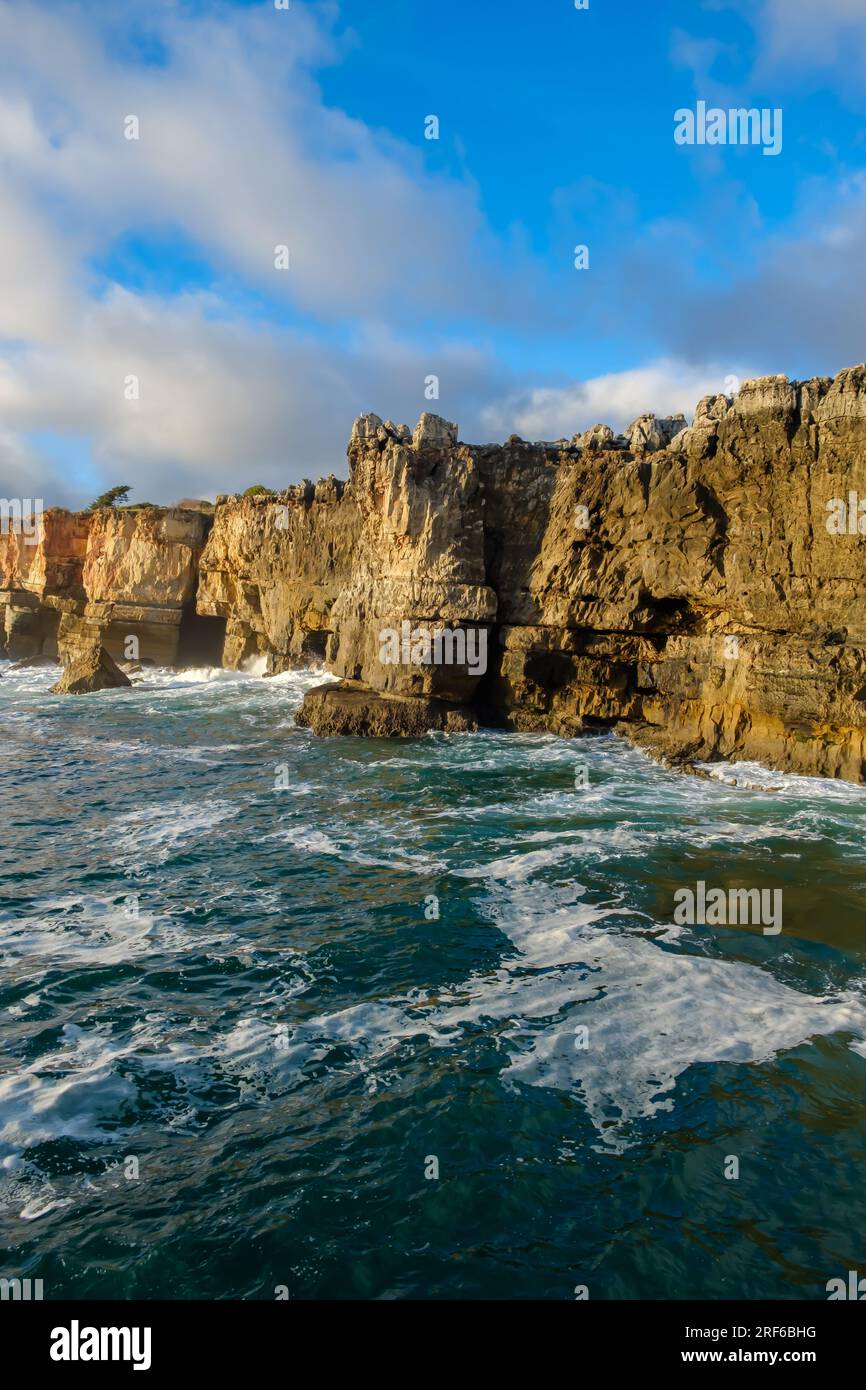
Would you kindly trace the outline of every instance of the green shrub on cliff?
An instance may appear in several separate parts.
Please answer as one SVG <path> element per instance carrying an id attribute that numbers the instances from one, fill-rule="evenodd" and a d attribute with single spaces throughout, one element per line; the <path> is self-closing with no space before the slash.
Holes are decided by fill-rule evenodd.
<path id="1" fill-rule="evenodd" d="M 243 498 L 248 498 L 263 495 L 268 495 L 272 490 L 262 485 L 257 484 L 250 487 L 243 493 Z"/>
<path id="2" fill-rule="evenodd" d="M 91 504 L 88 510 L 93 510 L 105 508 L 111 508 L 127 502 L 129 494 L 132 489 L 131 485 L 118 485 L 111 488 L 101 495 Z"/>

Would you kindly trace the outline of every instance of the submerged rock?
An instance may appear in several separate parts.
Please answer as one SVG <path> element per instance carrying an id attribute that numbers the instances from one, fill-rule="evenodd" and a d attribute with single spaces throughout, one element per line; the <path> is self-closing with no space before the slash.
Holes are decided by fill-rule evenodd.
<path id="1" fill-rule="evenodd" d="M 99 690 L 131 687 L 131 681 L 102 647 L 95 646 L 76 654 L 66 667 L 60 679 L 51 689 L 51 693 L 62 694 L 92 693 Z"/>
<path id="2" fill-rule="evenodd" d="M 50 666 L 56 666 L 60 663 L 57 658 L 46 654 L 38 654 L 17 661 L 10 666 L 10 672 L 42 668 Z"/>

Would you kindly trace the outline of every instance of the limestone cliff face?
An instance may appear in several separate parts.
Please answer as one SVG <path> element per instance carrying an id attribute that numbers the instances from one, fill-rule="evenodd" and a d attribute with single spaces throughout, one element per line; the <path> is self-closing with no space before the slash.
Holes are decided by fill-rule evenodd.
<path id="1" fill-rule="evenodd" d="M 59 509 L 50 509 L 42 514 L 38 526 L 28 532 L 10 528 L 0 533 L 0 648 L 14 655 L 28 657 L 41 652 L 56 656 L 58 629 L 63 611 L 72 611 L 84 601 L 82 577 L 88 530 L 87 518 Z"/>
<path id="2" fill-rule="evenodd" d="M 86 548 L 88 528 L 82 517 L 60 509 L 49 509 L 41 515 L 36 525 L 30 527 L 30 533 L 10 528 L 0 533 L 0 590 L 7 591 L 21 590 L 39 594 L 75 594 L 81 592 L 81 577 Z"/>
<path id="3" fill-rule="evenodd" d="M 0 595 L 4 610 L 3 643 L 8 656 L 57 655 L 65 661 L 98 642 L 117 658 L 128 655 L 127 638 L 135 637 L 141 656 L 161 664 L 175 661 L 184 611 L 192 605 L 197 585 L 198 564 L 210 521 L 205 513 L 182 509 L 132 508 L 75 514 L 55 509 L 44 513 L 34 544 L 18 533 L 0 536 L 3 590 Z"/>
<path id="4" fill-rule="evenodd" d="M 194 601 L 199 561 L 205 542 L 210 518 L 191 510 L 149 508 L 129 510 L 102 510 L 92 514 L 82 577 L 87 600 L 83 615 L 61 619 L 59 638 L 61 656 L 97 637 L 113 657 L 128 655 L 127 638 L 137 638 L 139 654 L 161 663 L 173 663 L 177 654 L 184 609 Z"/>
<path id="5" fill-rule="evenodd" d="M 413 664 L 389 659 L 385 634 L 401 634 L 404 622 L 412 633 L 469 627 L 487 629 L 496 617 L 497 595 L 486 582 L 482 482 L 472 450 L 456 443 L 456 427 L 425 414 L 412 436 L 406 426 L 385 425 L 372 414 L 356 422 L 349 445 L 350 494 L 360 516 L 360 533 L 349 583 L 342 589 L 333 611 L 334 636 L 328 648 L 329 665 L 339 675 L 362 682 L 378 690 L 464 702 L 476 692 L 480 677 L 470 671 L 468 662 Z"/>
<path id="6" fill-rule="evenodd" d="M 497 544 L 502 656 L 490 698 L 517 723 L 567 729 L 622 721 L 640 738 L 675 758 L 760 757 L 780 766 L 861 780 L 863 773 L 866 685 L 864 551 L 861 536 L 829 533 L 829 501 L 866 493 L 866 369 L 858 367 L 829 380 L 792 384 L 776 377 L 746 384 L 734 402 L 720 396 L 699 403 L 694 423 L 667 448 L 642 457 L 609 451 L 544 456 L 553 476 L 531 452 L 525 462 L 542 498 L 536 556 L 513 564 L 507 517 L 499 519 Z M 507 472 L 514 462 L 514 449 L 489 460 L 491 496 L 515 490 Z"/>
<path id="7" fill-rule="evenodd" d="M 473 702 L 487 720 L 569 733 L 616 727 L 675 761 L 690 764 L 715 757 L 763 759 L 778 767 L 863 781 L 866 750 L 866 595 L 858 499 L 866 496 L 866 368 L 857 367 L 830 378 L 794 384 L 779 376 L 745 383 L 735 400 L 720 395 L 700 402 L 692 425 L 644 416 L 622 438 L 600 425 L 569 442 L 473 447 L 458 443 L 452 426 L 427 421 L 416 436 L 367 416 L 356 424 L 350 445 L 351 483 L 365 526 L 353 580 L 334 607 L 337 636 L 330 652 L 332 670 L 353 683 L 346 693 L 346 729 L 359 730 L 358 685 L 371 687 L 371 727 L 382 728 L 381 691 Z M 474 688 L 459 669 L 380 668 L 374 648 L 382 628 L 404 621 L 486 625 L 495 644 L 487 674 Z M 339 733 L 339 692 L 310 694 L 306 717 L 312 727 Z M 831 523 L 843 502 L 850 518 L 842 534 Z M 403 710 L 395 713 L 395 731 L 407 722 Z"/>
<path id="8" fill-rule="evenodd" d="M 759 758 L 779 768 L 866 780 L 866 370 L 863 366 L 799 384 L 778 376 L 745 383 L 735 399 L 719 395 L 699 402 L 693 422 L 643 415 L 620 437 L 603 424 L 555 444 L 466 445 L 449 422 L 424 415 L 415 430 L 367 415 L 356 422 L 349 445 L 349 481 L 301 485 L 279 494 L 223 500 L 212 518 L 196 510 L 47 513 L 38 547 L 25 547 L 20 536 L 0 536 L 0 635 L 9 654 L 77 650 L 97 636 L 117 656 L 126 633 L 141 636 L 141 656 L 172 662 L 208 635 L 211 653 L 231 667 L 263 655 L 272 671 L 323 659 L 341 682 L 310 693 L 300 719 L 321 733 L 417 733 L 427 727 L 460 730 L 480 721 L 572 733 L 615 728 L 683 766 L 714 758 Z M 486 661 L 474 663 L 455 645 L 428 659 L 401 644 L 396 654 L 382 639 L 405 630 L 485 639 Z"/>
<path id="9" fill-rule="evenodd" d="M 217 508 L 214 525 L 201 559 L 197 601 L 197 613 L 226 621 L 223 664 L 235 669 L 250 657 L 265 655 L 271 672 L 323 660 L 332 626 L 332 607 L 340 592 L 351 583 L 360 526 L 358 510 L 342 483 L 332 477 L 315 485 L 303 484 L 278 494 L 228 500 Z"/>

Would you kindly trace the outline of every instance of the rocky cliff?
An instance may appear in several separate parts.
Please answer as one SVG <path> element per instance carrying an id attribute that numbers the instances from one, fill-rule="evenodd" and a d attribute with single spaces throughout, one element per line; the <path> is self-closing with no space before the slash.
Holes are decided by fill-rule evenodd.
<path id="1" fill-rule="evenodd" d="M 42 514 L 37 528 L 14 530 L 11 526 L 0 529 L 0 649 L 14 656 L 28 657 L 41 653 L 56 655 L 58 650 L 57 636 L 62 615 L 83 607 L 85 598 L 82 577 L 89 527 L 88 517 L 51 508 Z"/>
<path id="2" fill-rule="evenodd" d="M 778 376 L 745 383 L 737 396 L 701 400 L 692 421 L 641 416 L 622 437 L 600 425 L 568 441 L 475 446 L 459 442 L 455 425 L 424 415 L 415 430 L 369 415 L 356 422 L 349 445 L 349 480 L 302 484 L 283 493 L 223 500 L 212 518 L 196 510 L 46 513 L 38 546 L 26 547 L 18 536 L 0 536 L 1 630 L 9 654 L 74 650 L 97 635 L 118 656 L 128 633 L 138 634 L 143 659 L 186 660 L 210 647 L 231 667 L 264 656 L 271 671 L 322 659 L 340 682 L 311 691 L 299 719 L 319 732 L 416 733 L 426 728 L 470 728 L 478 721 L 571 733 L 616 729 L 684 766 L 717 757 L 761 759 L 776 767 L 863 781 L 866 755 L 866 367 L 798 384 Z"/>
<path id="3" fill-rule="evenodd" d="M 369 416 L 357 423 L 350 446 L 351 487 L 359 492 L 367 537 L 353 582 L 337 604 L 338 634 L 330 653 L 334 672 L 379 691 L 419 697 L 431 691 L 472 704 L 484 720 L 569 733 L 616 728 L 676 762 L 690 764 L 717 757 L 762 759 L 777 767 L 863 780 L 866 743 L 866 594 L 858 499 L 866 494 L 866 368 L 857 367 L 830 378 L 792 384 L 780 376 L 745 383 L 735 400 L 719 395 L 699 402 L 693 424 L 644 416 L 620 439 L 604 425 L 557 444 L 459 445 L 452 426 L 428 423 L 412 437 Z M 486 624 L 490 647 L 487 671 L 470 690 L 446 672 L 404 662 L 381 670 L 372 652 L 378 632 L 405 619 L 420 626 Z M 339 732 L 341 704 L 347 729 L 360 727 L 356 685 L 310 693 L 304 718 L 316 729 Z M 407 718 L 402 707 L 394 711 L 396 728 Z"/>
<path id="4" fill-rule="evenodd" d="M 151 507 L 114 509 L 74 514 L 53 508 L 43 514 L 33 536 L 8 531 L 0 537 L 0 571 L 2 575 L 0 639 L 8 655 L 19 658 L 45 654 L 67 661 L 98 642 L 117 659 L 136 655 L 159 664 L 172 664 L 177 658 L 185 617 L 194 624 L 193 642 L 202 640 L 194 609 L 199 563 L 211 520 L 206 512 Z"/>
<path id="5" fill-rule="evenodd" d="M 265 656 L 270 673 L 323 660 L 331 627 L 331 609 L 338 596 L 351 582 L 360 527 L 359 510 L 353 498 L 345 495 L 345 484 L 332 477 L 315 485 L 306 482 L 280 493 L 232 499 L 217 508 L 214 524 L 200 562 L 197 613 L 225 621 L 224 664 L 236 669 L 251 657 Z"/>
<path id="6" fill-rule="evenodd" d="M 530 471 L 536 547 L 519 558 L 513 535 L 526 523 L 507 503 L 497 502 L 489 518 L 495 556 L 491 578 L 500 597 L 499 659 L 492 677 L 490 701 L 518 724 L 566 729 L 614 724 L 676 760 L 758 757 L 776 766 L 862 780 L 866 726 L 864 549 L 860 535 L 828 529 L 836 503 L 864 490 L 866 467 L 866 369 L 859 367 L 830 380 L 793 384 L 780 377 L 745 383 L 735 401 L 719 396 L 700 402 L 693 423 L 662 449 L 537 451 L 517 444 L 483 455 L 493 497 L 512 496 L 508 470 Z"/>

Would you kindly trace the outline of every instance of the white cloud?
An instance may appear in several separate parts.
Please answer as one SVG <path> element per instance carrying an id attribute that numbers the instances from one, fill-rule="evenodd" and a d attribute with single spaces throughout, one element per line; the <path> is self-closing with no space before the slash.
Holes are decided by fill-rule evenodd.
<path id="1" fill-rule="evenodd" d="M 19 350 L 0 364 L 0 418 L 18 432 L 41 431 L 93 437 L 94 463 L 106 483 L 131 482 L 137 500 L 163 501 L 242 488 L 254 482 L 278 486 L 298 478 L 345 471 L 345 448 L 353 418 L 368 409 L 386 410 L 412 424 L 431 403 L 424 398 L 425 377 L 433 371 L 441 378 L 443 412 L 469 418 L 477 402 L 501 387 L 482 353 L 452 341 L 421 350 L 381 329 L 371 330 L 339 349 L 298 332 L 226 322 L 208 316 L 214 306 L 209 296 L 187 296 L 171 301 L 139 296 L 116 287 L 104 301 L 88 305 L 76 318 L 74 352 L 64 339 Z M 137 377 L 139 399 L 126 399 L 126 378 Z M 11 473 L 15 457 L 7 450 L 5 470 L 0 458 L 0 476 Z"/>
<path id="2" fill-rule="evenodd" d="M 786 370 L 790 352 L 808 350 L 822 371 L 861 357 L 866 201 L 857 182 L 818 190 L 809 209 L 764 248 L 752 206 L 735 184 L 707 196 L 691 218 L 639 226 L 637 200 L 578 176 L 550 199 L 563 235 L 575 206 L 597 212 L 610 244 L 585 283 L 548 282 L 527 248 L 492 236 L 471 179 L 426 174 L 421 147 L 399 142 L 326 105 L 312 72 L 317 64 L 339 61 L 342 40 L 324 18 L 335 9 L 292 6 L 291 19 L 265 5 L 195 16 L 170 0 L 155 0 L 135 16 L 106 0 L 44 6 L 0 0 L 0 487 L 7 496 L 40 490 L 48 501 L 85 500 L 61 460 L 53 463 L 28 436 L 49 433 L 88 443 L 102 483 L 131 482 L 135 498 L 160 501 L 341 470 L 352 417 L 368 409 L 411 423 L 430 407 L 459 422 L 463 438 L 570 435 L 602 419 L 619 428 L 644 410 L 689 412 L 747 358 L 756 370 Z M 209 291 L 132 290 L 108 283 L 93 268 L 127 232 L 179 235 L 214 269 Z M 516 343 L 524 361 L 541 331 L 547 357 L 568 340 L 590 334 L 640 341 L 649 363 L 624 372 L 525 389 L 497 356 Z M 718 52 L 680 35 L 673 46 L 677 60 L 707 72 Z M 131 35 L 142 22 L 163 42 L 162 60 L 142 65 Z M 791 7 L 765 0 L 766 52 Z M 838 38 L 848 14 L 843 0 L 829 0 L 821 12 Z M 133 372 L 141 381 L 141 401 L 125 401 L 122 381 Z M 274 270 L 274 245 L 290 245 L 291 271 Z M 696 268 L 714 256 L 730 270 L 705 280 Z M 424 378 L 435 373 L 442 384 L 438 403 L 424 399 Z M 122 138 L 127 114 L 140 117 L 141 140 Z M 797 8 L 794 33 L 813 21 Z"/>
<path id="3" fill-rule="evenodd" d="M 663 359 L 641 367 L 600 376 L 561 387 L 537 387 L 513 394 L 482 411 L 482 418 L 488 430 L 500 436 L 513 432 L 531 440 L 568 438 L 598 423 L 606 423 L 618 432 L 639 415 L 650 410 L 661 416 L 682 413 L 691 417 L 698 400 L 707 395 L 725 392 L 730 375 L 743 379 L 754 373 L 720 366 L 694 366 L 673 360 Z"/>
<path id="4" fill-rule="evenodd" d="M 464 314 L 526 322 L 538 313 L 532 265 L 524 260 L 505 297 L 497 289 L 511 252 L 488 236 L 471 182 L 425 175 L 419 153 L 326 106 L 307 67 L 336 57 L 338 45 L 322 22 L 298 8 L 288 28 L 277 10 L 233 10 L 195 19 L 165 2 L 147 12 L 165 46 L 165 62 L 144 66 L 122 48 L 130 20 L 104 5 L 40 7 L 0 0 L 0 166 L 0 417 L 11 436 L 0 458 L 0 474 L 13 491 L 22 466 L 66 499 L 75 485 L 19 437 L 32 430 L 91 441 L 94 467 L 106 483 L 130 481 L 137 497 L 157 501 L 344 470 L 345 445 L 354 415 L 373 408 L 413 420 L 425 409 L 424 378 L 440 375 L 442 411 L 471 420 L 481 398 L 504 385 L 485 354 L 460 342 L 453 325 Z M 127 231 L 180 232 L 215 268 L 214 290 L 172 297 L 103 283 L 90 267 Z M 261 293 L 263 301 L 312 318 L 318 330 L 258 321 L 224 286 Z M 290 245 L 290 272 L 274 268 L 274 247 Z M 140 400 L 124 399 L 124 379 L 134 373 L 140 380 Z M 124 139 L 124 117 L 138 115 L 141 140 Z"/>
<path id="5" fill-rule="evenodd" d="M 782 89 L 796 88 L 801 95 L 806 81 L 813 87 L 825 84 L 829 75 L 837 95 L 842 95 L 861 107 L 863 103 L 863 64 L 866 59 L 866 8 L 862 0 L 774 0 L 707 0 L 707 9 L 738 11 L 755 32 L 756 44 L 753 79 L 760 83 L 771 80 Z"/>
<path id="6" fill-rule="evenodd" d="M 796 61 L 812 67 L 836 63 L 848 57 L 855 57 L 851 52 L 852 43 L 862 56 L 866 51 L 866 8 L 861 0 L 780 0 L 763 0 L 763 4 L 752 10 L 752 17 L 757 23 L 764 42 L 763 60 L 776 66 Z"/>
<path id="7" fill-rule="evenodd" d="M 74 488 L 70 488 L 60 473 L 44 461 L 35 450 L 29 447 L 15 434 L 4 428 L 0 428 L 0 496 L 7 498 L 16 497 L 42 500 L 46 507 L 54 505 L 74 505 L 79 501 Z"/>
<path id="8" fill-rule="evenodd" d="M 9 1 L 0 5 L 0 65 L 7 121 L 0 120 L 0 155 L 13 180 L 59 203 L 70 228 L 96 252 L 127 228 L 179 227 L 215 264 L 306 312 L 338 319 L 387 311 L 392 321 L 479 311 L 496 318 L 506 310 L 497 289 L 497 269 L 506 266 L 510 252 L 488 235 L 472 182 L 429 175 L 423 170 L 420 135 L 417 149 L 381 136 L 324 101 L 305 64 L 331 56 L 335 44 L 301 9 L 287 28 L 282 13 L 263 9 L 231 11 L 231 18 L 192 18 L 166 12 L 161 29 L 170 57 L 166 65 L 132 65 L 110 54 L 76 9 L 34 7 Z M 507 312 L 532 314 L 531 266 L 525 265 Z M 274 247 L 290 246 L 291 271 L 274 269 Z M 139 140 L 124 138 L 124 119 L 131 114 L 139 118 Z"/>

